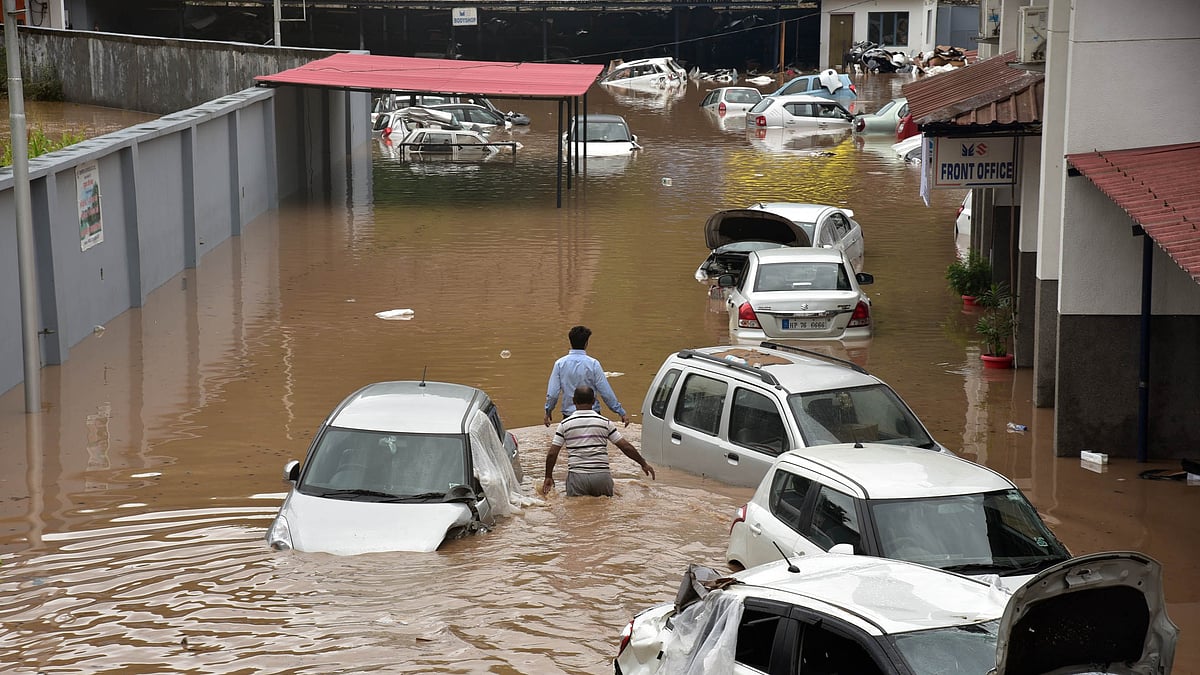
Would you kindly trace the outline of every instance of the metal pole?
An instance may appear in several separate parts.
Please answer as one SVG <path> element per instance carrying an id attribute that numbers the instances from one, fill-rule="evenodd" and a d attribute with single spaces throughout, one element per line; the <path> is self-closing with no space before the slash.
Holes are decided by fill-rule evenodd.
<path id="1" fill-rule="evenodd" d="M 280 26 L 281 22 L 281 0 L 274 0 L 274 46 L 278 47 L 282 46 L 281 41 L 281 30 Z"/>
<path id="2" fill-rule="evenodd" d="M 28 166 L 28 143 L 20 66 L 19 41 L 15 0 L 3 0 L 5 46 L 7 53 L 8 85 L 17 235 L 22 335 L 24 358 L 24 388 L 26 413 L 41 412 L 40 351 L 38 323 L 38 293 L 33 231 L 31 217 L 31 202 Z"/>

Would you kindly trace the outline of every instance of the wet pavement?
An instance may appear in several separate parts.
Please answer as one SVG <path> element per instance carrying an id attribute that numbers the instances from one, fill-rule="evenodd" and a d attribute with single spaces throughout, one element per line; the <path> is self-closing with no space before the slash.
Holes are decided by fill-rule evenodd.
<path id="1" fill-rule="evenodd" d="M 554 208 L 555 105 L 543 102 L 496 101 L 530 115 L 534 123 L 511 134 L 526 146 L 516 158 L 482 163 L 400 162 L 375 147 L 370 197 L 288 205 L 247 225 L 244 235 L 223 245 L 71 350 L 68 363 L 44 369 L 45 413 L 26 416 L 20 387 L 0 397 L 0 669 L 16 672 L 326 672 L 607 673 L 621 627 L 637 609 L 672 598 L 681 573 L 691 561 L 721 566 L 732 513 L 751 493 L 663 468 L 651 482 L 614 449 L 618 497 L 567 500 L 557 493 L 479 537 L 449 543 L 434 554 L 378 554 L 346 558 L 269 551 L 262 536 L 284 493 L 283 463 L 302 456 L 320 420 L 349 392 L 371 381 L 428 377 L 487 389 L 520 439 L 527 494 L 541 475 L 550 430 L 541 426 L 545 379 L 571 325 L 584 322 L 595 331 L 591 346 L 636 424 L 648 383 L 668 352 L 727 341 L 726 318 L 691 275 L 706 254 L 701 226 L 712 212 L 760 201 L 810 201 L 850 207 L 863 227 L 876 334 L 868 347 L 849 355 L 894 386 L 943 444 L 1014 479 L 1074 554 L 1132 548 L 1163 562 L 1169 613 L 1182 630 L 1174 672 L 1200 672 L 1200 522 L 1200 486 L 1137 479 L 1141 470 L 1179 465 L 1114 459 L 1099 473 L 1053 453 L 1052 411 L 1031 408 L 1031 372 L 982 370 L 973 316 L 946 288 L 942 273 L 955 254 L 953 216 L 962 192 L 935 191 L 927 208 L 918 196 L 918 172 L 890 155 L 890 138 L 755 138 L 697 107 L 707 85 L 694 85 L 679 99 L 590 93 L 591 111 L 624 114 L 645 148 L 626 162 L 589 161 L 587 177 Z M 904 75 L 859 79 L 859 110 L 871 110 L 898 93 Z M 380 321 L 375 312 L 412 308 L 411 320 Z M 1027 433 L 1007 433 L 1010 420 L 1029 426 Z"/>

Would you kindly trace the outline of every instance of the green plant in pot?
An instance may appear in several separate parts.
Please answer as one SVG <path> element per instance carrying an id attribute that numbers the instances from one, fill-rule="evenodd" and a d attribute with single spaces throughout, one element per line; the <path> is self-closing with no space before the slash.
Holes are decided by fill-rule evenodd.
<path id="1" fill-rule="evenodd" d="M 972 300 L 988 290 L 991 285 L 992 273 L 990 263 L 983 255 L 973 249 L 968 251 L 966 258 L 956 260 L 948 266 L 945 276 L 951 289 L 962 297 L 967 304 L 975 304 Z"/>
<path id="2" fill-rule="evenodd" d="M 995 367 L 1010 367 L 1012 358 L 1008 351 L 1008 345 L 1015 329 L 1014 300 L 1009 288 L 1005 283 L 992 284 L 976 297 L 976 303 L 985 310 L 978 319 L 975 327 L 978 334 L 983 337 L 985 344 L 983 359 L 986 365 L 996 364 Z"/>

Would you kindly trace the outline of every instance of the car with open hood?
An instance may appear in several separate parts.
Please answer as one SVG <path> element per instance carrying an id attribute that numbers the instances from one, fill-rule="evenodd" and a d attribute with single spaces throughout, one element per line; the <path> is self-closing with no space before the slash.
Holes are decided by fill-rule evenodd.
<path id="1" fill-rule="evenodd" d="M 1166 612 L 1160 563 L 1142 553 L 1117 551 L 1072 558 L 1046 570 L 1011 595 L 996 586 L 972 578 L 902 561 L 835 554 L 817 554 L 780 560 L 728 576 L 698 565 L 688 567 L 673 601 L 637 613 L 620 634 L 614 665 L 616 675 L 701 674 L 714 673 L 789 675 L 848 673 L 855 675 L 1019 675 L 1054 674 L 1169 675 L 1179 634 Z"/>
<path id="2" fill-rule="evenodd" d="M 498 517 L 514 514 L 531 501 L 520 494 L 521 471 L 516 440 L 504 427 L 495 404 L 485 392 L 467 385 L 421 381 L 374 382 L 351 394 L 334 409 L 317 431 L 303 465 L 293 459 L 284 466 L 284 478 L 292 485 L 265 537 L 274 549 L 347 555 L 385 551 L 434 551 L 446 540 L 489 530 Z"/>
<path id="3" fill-rule="evenodd" d="M 815 446 L 780 454 L 750 500 L 737 510 L 731 526 L 726 559 L 732 569 L 743 569 L 780 559 L 780 550 L 793 557 L 833 550 L 905 560 L 969 575 L 995 577 L 1003 588 L 1014 590 L 1037 574 L 1071 556 L 1014 483 L 996 471 L 949 453 L 932 453 L 923 449 L 867 442 Z M 858 422 L 843 415 L 835 398 L 830 405 L 808 407 L 815 420 L 831 429 Z M 863 436 L 875 435 L 871 429 L 863 429 Z"/>

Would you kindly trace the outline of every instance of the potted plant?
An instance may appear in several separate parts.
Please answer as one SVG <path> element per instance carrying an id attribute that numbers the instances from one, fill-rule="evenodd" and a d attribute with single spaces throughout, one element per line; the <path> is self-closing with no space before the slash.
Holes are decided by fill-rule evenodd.
<path id="1" fill-rule="evenodd" d="M 946 278 L 951 288 L 962 297 L 964 304 L 971 305 L 976 304 L 975 298 L 989 289 L 991 282 L 991 269 L 990 264 L 984 256 L 971 248 L 965 258 L 958 259 L 949 265 L 946 271 Z"/>
<path id="2" fill-rule="evenodd" d="M 981 357 L 985 367 L 998 368 L 1012 368 L 1013 357 L 1008 351 L 1008 344 L 1015 328 L 1015 317 L 1013 309 L 1013 298 L 1006 283 L 992 284 L 976 297 L 976 304 L 984 309 L 976 324 L 976 331 L 984 338 L 985 350 Z"/>

